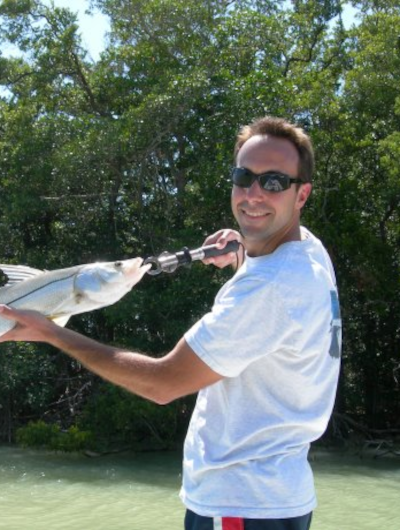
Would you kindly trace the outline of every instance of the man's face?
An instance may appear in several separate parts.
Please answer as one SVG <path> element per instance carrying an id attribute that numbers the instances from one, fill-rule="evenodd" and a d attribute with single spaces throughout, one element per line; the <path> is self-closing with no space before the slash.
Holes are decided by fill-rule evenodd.
<path id="1" fill-rule="evenodd" d="M 233 185 L 231 204 L 233 213 L 239 225 L 246 242 L 246 248 L 250 256 L 259 256 L 270 252 L 282 243 L 300 238 L 299 226 L 300 210 L 305 203 L 311 191 L 311 183 L 301 184 L 299 190 L 294 184 L 287 190 L 276 193 L 262 189 L 256 180 L 248 189 Z M 294 178 L 298 177 L 299 157 L 297 150 L 291 142 L 285 139 L 269 136 L 262 136 L 258 135 L 251 138 L 245 142 L 239 151 L 236 166 L 246 168 L 256 174 L 261 174 L 270 171 L 277 171 L 285 173 Z"/>

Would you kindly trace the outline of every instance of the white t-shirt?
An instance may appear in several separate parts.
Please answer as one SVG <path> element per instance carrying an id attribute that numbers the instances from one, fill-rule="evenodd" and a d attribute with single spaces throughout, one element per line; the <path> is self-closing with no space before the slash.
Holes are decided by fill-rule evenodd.
<path id="1" fill-rule="evenodd" d="M 185 442 L 183 483 L 181 497 L 187 508 L 200 515 L 212 517 L 219 516 L 254 518 L 289 518 L 303 515 L 315 509 L 316 501 L 312 472 L 307 460 L 310 443 L 320 437 L 325 430 L 334 404 L 340 363 L 341 323 L 335 276 L 329 256 L 319 240 L 302 227 L 302 241 L 285 243 L 271 254 L 255 258 L 247 257 L 242 267 L 223 287 L 218 294 L 211 312 L 207 314 L 186 333 L 185 340 L 201 359 L 224 379 L 200 391 Z"/>

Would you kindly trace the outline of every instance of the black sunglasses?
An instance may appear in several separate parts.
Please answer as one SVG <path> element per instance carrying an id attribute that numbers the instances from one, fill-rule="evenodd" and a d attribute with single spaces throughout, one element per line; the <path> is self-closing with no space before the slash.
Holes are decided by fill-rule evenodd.
<path id="1" fill-rule="evenodd" d="M 292 184 L 297 183 L 304 183 L 300 178 L 293 178 L 286 174 L 276 171 L 271 171 L 261 174 L 255 174 L 246 168 L 240 167 L 234 167 L 231 171 L 231 177 L 234 185 L 244 188 L 248 188 L 257 180 L 262 189 L 271 192 L 280 192 L 289 189 Z"/>

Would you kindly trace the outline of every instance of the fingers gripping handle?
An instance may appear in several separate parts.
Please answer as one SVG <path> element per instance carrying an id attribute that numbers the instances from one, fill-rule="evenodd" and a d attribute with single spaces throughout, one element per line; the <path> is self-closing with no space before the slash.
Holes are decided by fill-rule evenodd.
<path id="1" fill-rule="evenodd" d="M 200 259 L 205 259 L 226 254 L 230 252 L 237 252 L 239 248 L 239 243 L 236 239 L 228 242 L 224 248 L 217 248 L 216 244 L 202 247 L 198 250 L 203 252 L 204 254 Z"/>

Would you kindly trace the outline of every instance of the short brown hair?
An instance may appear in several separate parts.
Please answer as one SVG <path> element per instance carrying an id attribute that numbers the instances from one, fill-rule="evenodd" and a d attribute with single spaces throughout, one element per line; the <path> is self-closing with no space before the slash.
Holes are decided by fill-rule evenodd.
<path id="1" fill-rule="evenodd" d="M 253 136 L 260 135 L 269 135 L 280 138 L 286 139 L 294 145 L 298 152 L 300 161 L 298 178 L 305 182 L 311 182 L 315 164 L 314 157 L 314 153 L 311 141 L 309 137 L 302 128 L 296 126 L 281 118 L 267 116 L 262 118 L 257 119 L 248 125 L 242 127 L 237 137 L 234 152 L 234 159 L 236 161 L 239 150 L 247 140 Z"/>

